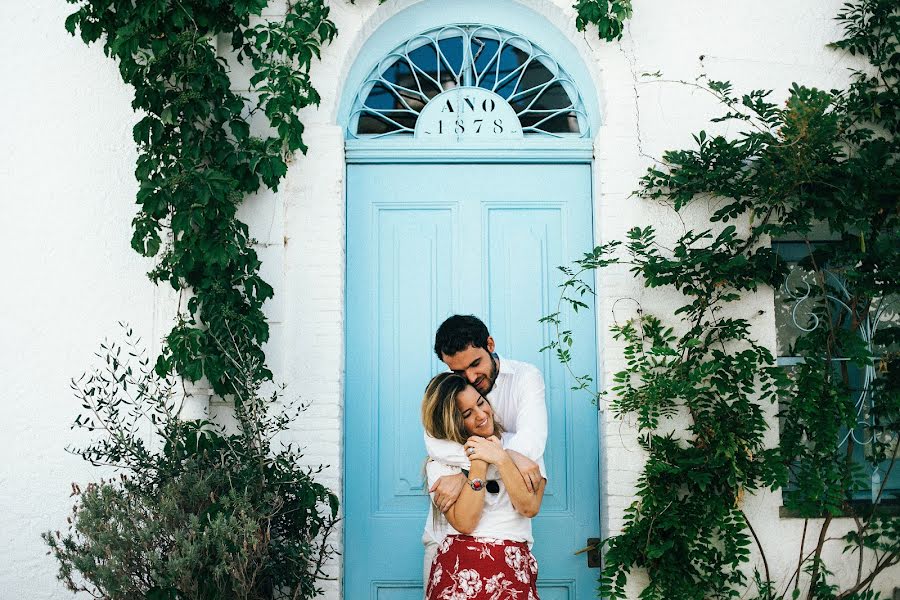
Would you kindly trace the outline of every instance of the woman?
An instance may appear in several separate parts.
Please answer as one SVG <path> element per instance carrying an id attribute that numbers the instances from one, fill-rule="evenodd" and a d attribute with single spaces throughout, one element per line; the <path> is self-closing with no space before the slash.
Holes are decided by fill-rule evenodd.
<path id="1" fill-rule="evenodd" d="M 503 428 L 495 419 L 490 403 L 461 376 L 454 373 L 442 373 L 431 380 L 426 389 L 422 407 L 423 425 L 430 436 L 463 444 L 469 459 L 468 484 L 450 509 L 439 518 L 444 521 L 434 530 L 446 533 L 433 562 L 426 590 L 426 600 L 494 600 L 511 597 L 527 600 L 537 600 L 537 564 L 529 548 L 532 543 L 531 518 L 538 513 L 546 484 L 544 478 L 534 493 L 529 492 L 521 475 L 502 445 Z M 441 476 L 460 472 L 460 469 L 431 460 L 426 466 L 429 488 Z"/>

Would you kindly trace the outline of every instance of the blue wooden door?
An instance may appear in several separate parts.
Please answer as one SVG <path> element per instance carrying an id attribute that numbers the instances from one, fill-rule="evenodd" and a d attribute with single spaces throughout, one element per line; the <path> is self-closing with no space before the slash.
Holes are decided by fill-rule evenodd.
<path id="1" fill-rule="evenodd" d="M 433 333 L 444 318 L 455 313 L 477 314 L 486 321 L 502 355 L 536 364 L 545 376 L 550 427 L 545 459 L 549 481 L 542 509 L 534 524 L 536 556 L 539 562 L 539 585 L 542 600 L 589 598 L 595 593 L 597 572 L 587 567 L 585 555 L 572 555 L 599 533 L 599 486 L 597 410 L 586 395 L 572 392 L 564 370 L 551 355 L 539 351 L 553 334 L 538 318 L 556 310 L 560 275 L 555 266 L 566 264 L 592 246 L 590 165 L 584 164 L 350 164 L 347 170 L 347 275 L 344 511 L 345 599 L 421 600 L 422 532 L 428 501 L 422 475 L 425 453 L 420 422 L 420 403 L 425 385 L 432 375 L 447 368 L 432 353 Z M 596 360 L 593 312 L 584 312 L 571 323 L 578 345 L 575 373 L 594 373 Z"/>

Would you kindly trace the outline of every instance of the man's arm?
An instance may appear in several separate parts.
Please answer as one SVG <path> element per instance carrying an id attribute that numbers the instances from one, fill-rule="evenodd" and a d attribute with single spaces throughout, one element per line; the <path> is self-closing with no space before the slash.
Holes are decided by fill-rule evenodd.
<path id="1" fill-rule="evenodd" d="M 535 367 L 529 365 L 518 382 L 514 397 L 518 405 L 516 409 L 516 422 L 513 431 L 509 437 L 504 439 L 504 445 L 507 450 L 511 450 L 534 461 L 538 461 L 544 454 L 548 432 L 548 421 L 545 400 L 545 387 L 542 375 Z"/>
<path id="2" fill-rule="evenodd" d="M 507 450 L 507 459 L 497 465 L 513 506 L 517 512 L 524 516 L 531 518 L 537 515 L 542 501 L 546 480 L 542 477 L 534 486 L 529 486 L 530 481 L 521 470 Z"/>
<path id="3" fill-rule="evenodd" d="M 461 444 L 446 440 L 437 439 L 425 433 L 424 437 L 426 448 L 430 458 L 442 464 L 469 470 L 470 463 Z M 467 478 L 460 473 L 441 476 L 431 484 L 429 488 L 434 504 L 442 513 L 446 513 L 457 500 L 463 490 Z"/>
<path id="4" fill-rule="evenodd" d="M 523 455 L 509 449 L 507 452 L 513 464 L 520 474 L 529 493 L 534 493 L 538 488 L 539 483 L 547 478 L 542 458 L 536 462 Z"/>
<path id="5" fill-rule="evenodd" d="M 433 504 L 442 513 L 446 513 L 456 501 L 460 495 L 466 482 L 466 477 L 459 468 L 428 459 L 425 468 L 429 490 Z"/>
<path id="6" fill-rule="evenodd" d="M 470 465 L 469 461 L 464 451 L 462 444 L 455 442 L 435 438 L 425 433 L 424 438 L 426 450 L 430 458 L 444 464 L 462 468 L 468 470 Z"/>
<path id="7" fill-rule="evenodd" d="M 521 366 L 521 374 L 516 380 L 516 386 L 512 393 L 516 406 L 516 421 L 513 427 L 514 431 L 504 435 L 504 446 L 520 473 L 529 492 L 534 493 L 547 476 L 542 460 L 547 439 L 548 421 L 545 400 L 545 386 L 541 372 L 530 364 Z"/>

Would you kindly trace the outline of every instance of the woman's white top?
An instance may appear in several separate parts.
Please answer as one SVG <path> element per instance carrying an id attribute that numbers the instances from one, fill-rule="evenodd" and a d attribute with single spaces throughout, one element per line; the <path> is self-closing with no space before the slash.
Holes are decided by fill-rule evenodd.
<path id="1" fill-rule="evenodd" d="M 491 493 L 486 490 L 479 492 L 485 495 L 484 507 L 477 527 L 470 535 L 474 536 L 527 542 L 530 546 L 533 542 L 531 519 L 522 515 L 515 510 L 504 484 L 494 466 L 489 464 L 486 479 L 495 479 L 499 485 L 499 493 Z M 444 515 L 433 506 L 434 494 L 431 494 L 432 500 L 423 538 L 424 543 L 431 541 L 439 543 L 448 535 L 461 534 L 449 524 Z M 462 471 L 460 467 L 447 465 L 430 459 L 426 465 L 427 484 L 429 489 L 441 476 L 458 474 Z"/>

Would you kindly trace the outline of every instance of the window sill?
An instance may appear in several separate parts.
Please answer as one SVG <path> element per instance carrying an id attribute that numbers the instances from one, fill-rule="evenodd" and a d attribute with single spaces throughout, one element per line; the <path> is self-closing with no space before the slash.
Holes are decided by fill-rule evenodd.
<path id="1" fill-rule="evenodd" d="M 889 516 L 891 517 L 900 516 L 900 500 L 896 499 L 882 500 L 879 504 L 875 505 L 868 501 L 863 500 L 853 501 L 850 504 L 850 510 L 836 516 L 836 518 L 867 517 L 871 515 L 875 507 L 881 516 Z M 800 519 L 804 518 L 799 512 L 789 509 L 782 505 L 779 509 L 779 517 L 785 519 Z M 818 518 L 825 518 L 826 514 Z"/>

